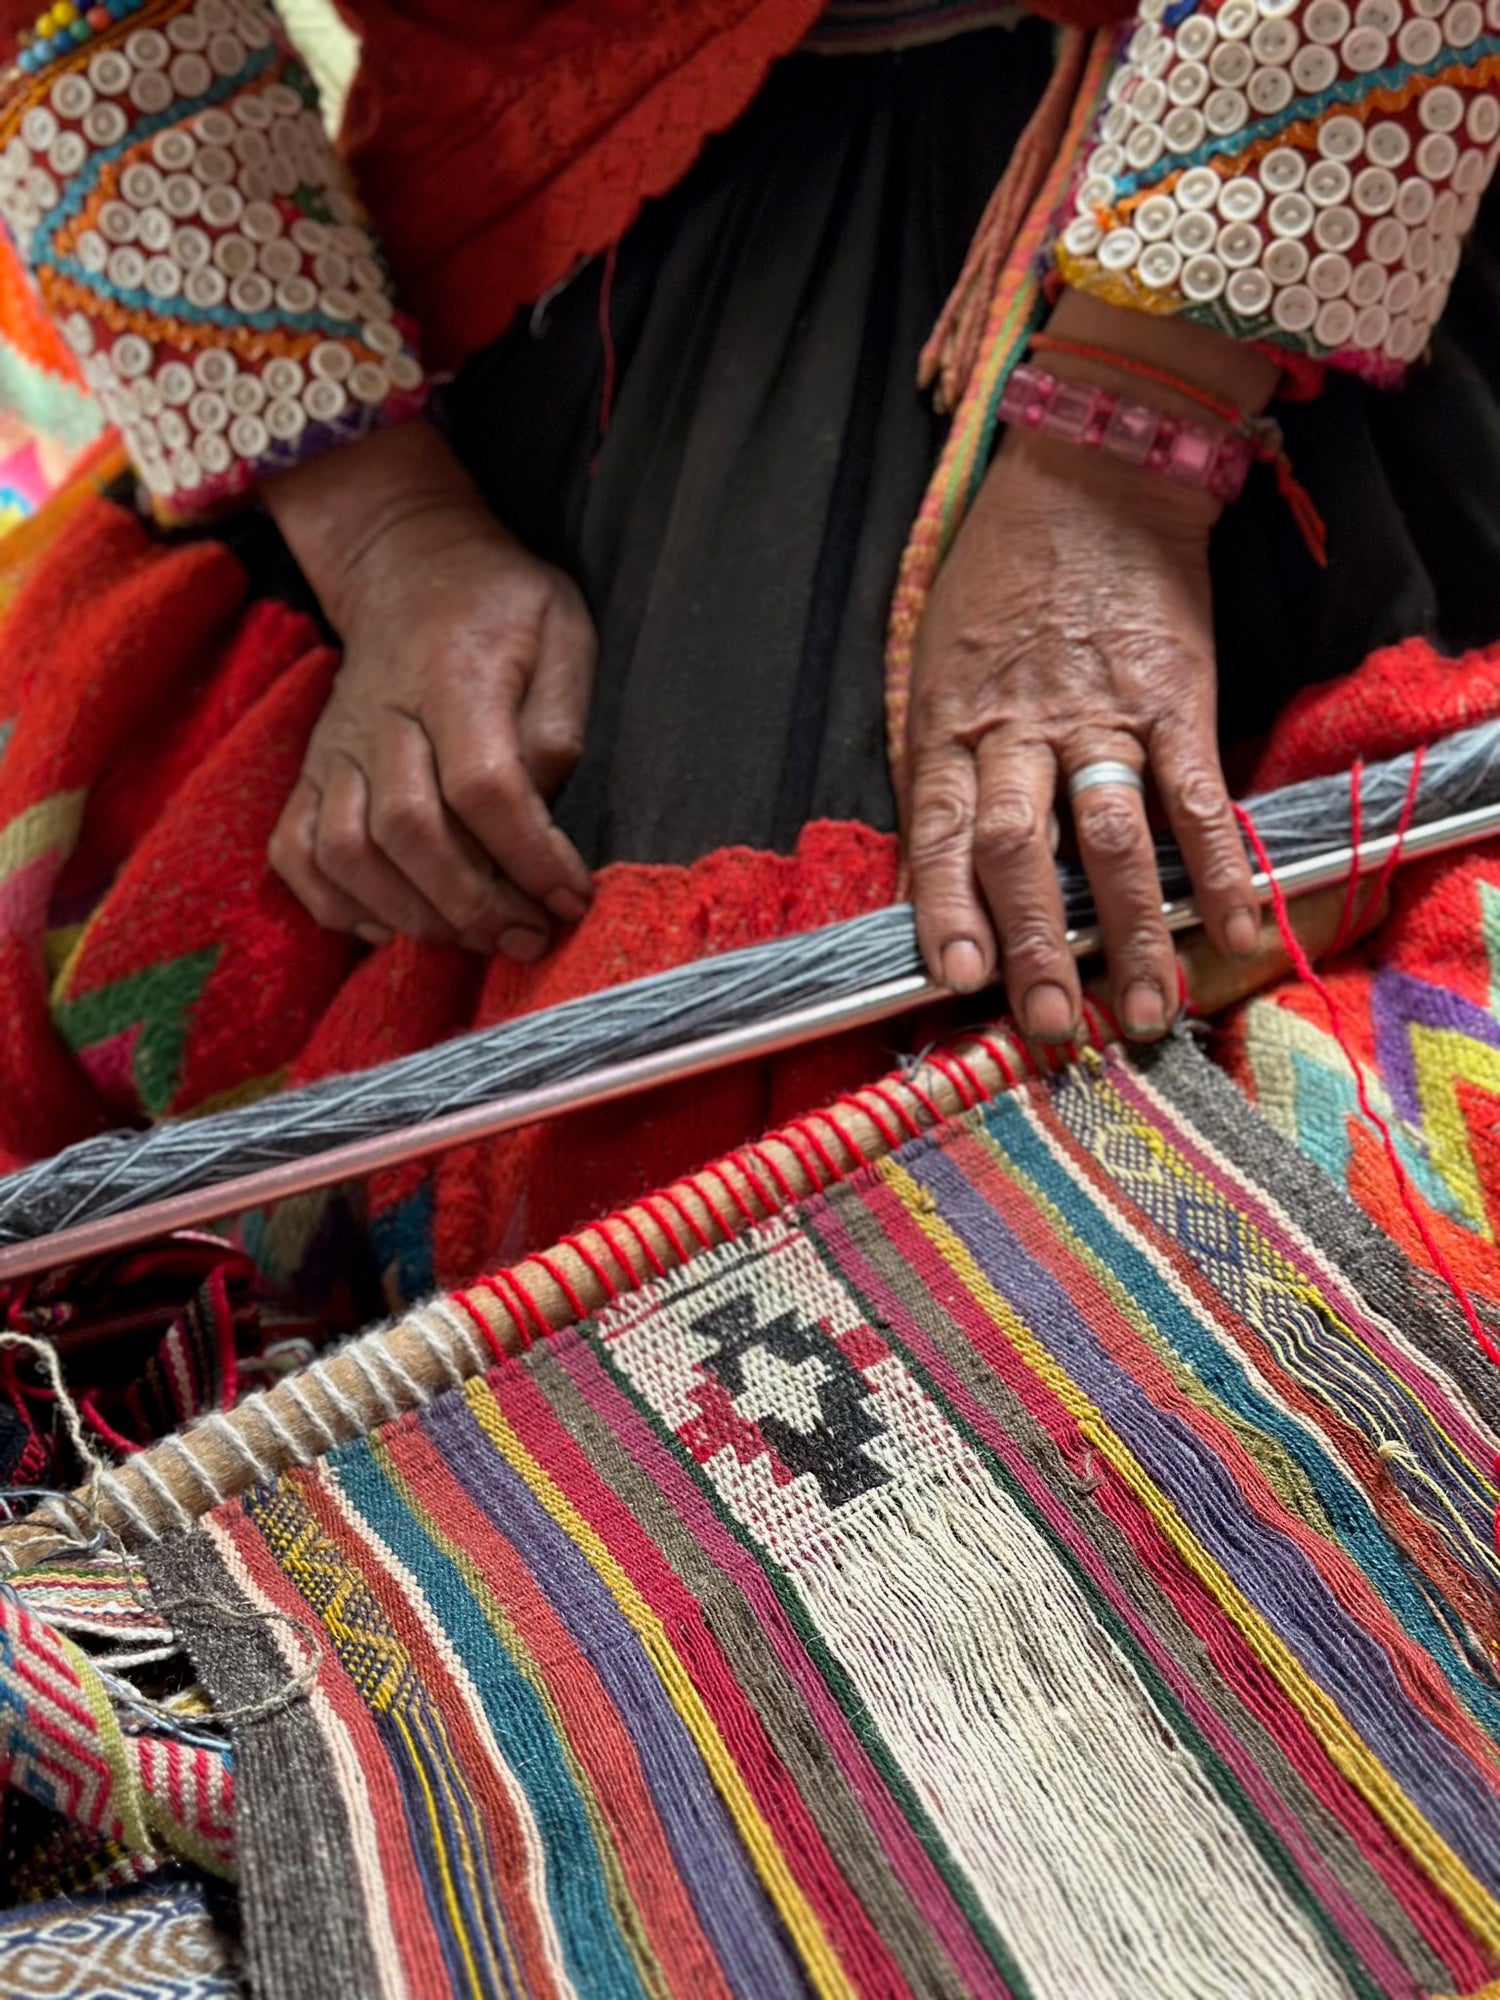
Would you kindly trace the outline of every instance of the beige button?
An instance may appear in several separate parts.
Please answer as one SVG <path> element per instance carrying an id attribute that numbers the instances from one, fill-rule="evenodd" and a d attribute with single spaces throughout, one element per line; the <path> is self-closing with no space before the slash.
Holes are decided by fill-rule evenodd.
<path id="1" fill-rule="evenodd" d="M 306 379 L 303 367 L 294 357 L 282 356 L 269 361 L 262 372 L 267 394 L 275 399 L 295 398 L 300 392 Z"/>
<path id="2" fill-rule="evenodd" d="M 314 348 L 309 359 L 309 365 L 315 377 L 326 380 L 344 381 L 354 366 L 351 350 L 342 342 L 324 341 Z"/>
<path id="3" fill-rule="evenodd" d="M 1180 282 L 1183 294 L 1193 303 L 1209 303 L 1224 291 L 1228 274 L 1222 261 L 1214 255 L 1205 254 L 1189 259 L 1183 266 Z"/>
<path id="4" fill-rule="evenodd" d="M 1175 41 L 1176 53 L 1182 61 L 1202 63 L 1217 42 L 1217 32 L 1212 17 L 1201 12 L 1190 16 L 1178 29 Z"/>
<path id="5" fill-rule="evenodd" d="M 1364 128 L 1355 118 L 1341 114 L 1325 121 L 1318 132 L 1318 150 L 1325 157 L 1350 162 L 1360 156 L 1364 147 Z"/>
<path id="6" fill-rule="evenodd" d="M 1279 287 L 1300 283 L 1307 270 L 1311 259 L 1303 241 L 1296 239 L 1281 239 L 1268 245 L 1261 264 L 1268 276 Z"/>
<path id="7" fill-rule="evenodd" d="M 1290 73 L 1285 67 L 1277 66 L 1255 69 L 1246 88 L 1250 108 L 1263 115 L 1271 115 L 1282 110 L 1293 100 L 1294 88 Z"/>
<path id="8" fill-rule="evenodd" d="M 1257 267 L 1234 272 L 1227 282 L 1226 298 L 1229 305 L 1237 314 L 1248 319 L 1257 318 L 1268 309 L 1274 289 L 1263 269 Z"/>
<path id="9" fill-rule="evenodd" d="M 1206 67 L 1202 62 L 1180 62 L 1171 72 L 1167 79 L 1168 95 L 1175 106 L 1191 106 L 1199 104 L 1207 96 L 1210 86 L 1210 77 Z"/>
<path id="10" fill-rule="evenodd" d="M 1375 260 L 1389 266 L 1400 262 L 1405 253 L 1409 239 L 1409 231 L 1393 216 L 1387 216 L 1376 223 L 1370 230 L 1365 240 L 1367 252 Z"/>
<path id="11" fill-rule="evenodd" d="M 1449 47 L 1460 51 L 1467 50 L 1483 33 L 1484 21 L 1481 9 L 1473 0 L 1455 0 L 1443 17 L 1443 35 Z"/>
<path id="12" fill-rule="evenodd" d="M 1206 128 L 1201 112 L 1192 107 L 1178 107 L 1170 112 L 1163 123 L 1163 131 L 1167 144 L 1174 153 L 1180 154 L 1192 152 L 1202 143 L 1206 133 Z"/>
<path id="13" fill-rule="evenodd" d="M 1268 221 L 1273 234 L 1282 237 L 1299 238 L 1306 235 L 1313 226 L 1315 211 L 1311 202 L 1301 192 L 1289 192 L 1278 196 L 1271 202 L 1268 212 Z"/>
<path id="14" fill-rule="evenodd" d="M 1358 217 L 1352 209 L 1342 205 L 1335 205 L 1318 213 L 1313 228 L 1314 240 L 1322 250 L 1340 252 L 1349 250 L 1358 241 L 1361 225 Z"/>
<path id="15" fill-rule="evenodd" d="M 1458 146 L 1447 132 L 1427 132 L 1418 143 L 1416 151 L 1416 163 L 1420 172 L 1431 182 L 1445 182 L 1457 168 Z"/>
<path id="16" fill-rule="evenodd" d="M 1104 231 L 1092 217 L 1081 216 L 1074 219 L 1063 232 L 1062 242 L 1065 249 L 1069 254 L 1080 257 L 1090 256 L 1096 249 Z"/>
<path id="17" fill-rule="evenodd" d="M 1304 332 L 1312 327 L 1317 317 L 1318 303 L 1313 293 L 1306 286 L 1294 285 L 1277 292 L 1272 305 L 1272 317 L 1283 330 L 1290 332 Z"/>
<path id="18" fill-rule="evenodd" d="M 1431 183 L 1418 174 L 1403 180 L 1399 188 L 1394 212 L 1402 222 L 1414 227 L 1427 221 L 1434 207 L 1435 195 Z"/>
<path id="19" fill-rule="evenodd" d="M 1176 204 L 1169 196 L 1154 195 L 1142 202 L 1134 215 L 1134 225 L 1143 242 L 1152 243 L 1168 237 L 1180 213 Z M 1098 225 L 1090 224 L 1095 230 L 1095 243 L 1099 236 Z"/>
<path id="20" fill-rule="evenodd" d="M 292 276 L 281 281 L 276 288 L 276 304 L 281 311 L 294 315 L 311 314 L 317 307 L 319 297 L 316 285 L 304 276 Z"/>
<path id="21" fill-rule="evenodd" d="M 1275 196 L 1302 188 L 1307 172 L 1307 162 L 1303 154 L 1290 147 L 1279 147 L 1266 154 L 1260 162 L 1260 176 L 1265 187 Z"/>
<path id="22" fill-rule="evenodd" d="M 1347 292 L 1352 278 L 1352 267 L 1347 257 L 1336 253 L 1323 253 L 1312 260 L 1307 276 L 1308 287 L 1320 301 L 1342 296 Z"/>
<path id="23" fill-rule="evenodd" d="M 1300 42 L 1298 30 L 1291 21 L 1284 19 L 1262 20 L 1251 35 L 1250 46 L 1256 61 L 1268 64 L 1284 64 L 1290 61 Z"/>
<path id="24" fill-rule="evenodd" d="M 1314 44 L 1300 47 L 1291 61 L 1291 76 L 1296 89 L 1305 94 L 1316 94 L 1329 88 L 1338 76 L 1338 58 L 1331 48 Z"/>
<path id="25" fill-rule="evenodd" d="M 1255 67 L 1255 59 L 1249 46 L 1243 42 L 1224 42 L 1215 49 L 1209 61 L 1210 76 L 1215 83 L 1225 88 L 1236 89 L 1244 85 Z"/>
<path id="26" fill-rule="evenodd" d="M 1314 336 L 1324 348 L 1337 349 L 1345 345 L 1351 337 L 1356 320 L 1356 311 L 1347 299 L 1340 298 L 1329 301 L 1321 307 L 1313 328 Z"/>
<path id="27" fill-rule="evenodd" d="M 1421 279 L 1411 269 L 1402 269 L 1392 276 L 1384 301 L 1389 312 L 1394 316 L 1408 313 L 1416 305 L 1422 289 Z"/>
<path id="28" fill-rule="evenodd" d="M 303 394 L 304 407 L 316 422 L 331 423 L 343 414 L 348 404 L 347 393 L 338 381 L 319 379 L 309 384 Z"/>
<path id="29" fill-rule="evenodd" d="M 193 360 L 193 374 L 200 388 L 220 393 L 227 389 L 236 372 L 234 360 L 223 349 L 203 349 Z"/>
<path id="30" fill-rule="evenodd" d="M 235 375 L 225 398 L 231 411 L 237 414 L 256 414 L 262 409 L 267 399 L 267 392 L 261 379 L 257 374 L 242 370 Z"/>
<path id="31" fill-rule="evenodd" d="M 1427 132 L 1450 133 L 1458 129 L 1463 122 L 1464 110 L 1463 101 L 1458 91 L 1448 86 L 1438 85 L 1423 93 L 1417 100 L 1418 120 Z"/>
<path id="32" fill-rule="evenodd" d="M 1180 273 L 1183 261 L 1181 255 L 1170 242 L 1159 242 L 1148 246 L 1142 251 L 1136 267 L 1136 275 L 1149 289 L 1160 290 L 1173 283 Z"/>
<path id="33" fill-rule="evenodd" d="M 195 52 L 184 51 L 173 58 L 168 71 L 173 87 L 180 97 L 192 99 L 205 94 L 213 82 L 213 72 L 203 56 Z"/>
<path id="34" fill-rule="evenodd" d="M 1344 39 L 1340 52 L 1344 64 L 1352 73 L 1365 74 L 1378 70 L 1386 64 L 1390 55 L 1390 41 L 1387 35 L 1372 27 L 1356 27 Z"/>
<path id="35" fill-rule="evenodd" d="M 1222 183 L 1218 196 L 1218 209 L 1227 221 L 1253 222 L 1261 213 L 1265 204 L 1265 194 L 1260 183 L 1249 176 L 1238 176 Z"/>
<path id="36" fill-rule="evenodd" d="M 1208 250 L 1217 238 L 1217 227 L 1213 216 L 1206 211 L 1196 210 L 1184 214 L 1172 228 L 1171 241 L 1185 257 L 1196 256 Z"/>
<path id="37" fill-rule="evenodd" d="M 1355 176 L 1353 187 L 1353 204 L 1360 214 L 1370 218 L 1388 214 L 1394 206 L 1397 192 L 1395 176 L 1383 167 L 1367 167 Z"/>
<path id="38" fill-rule="evenodd" d="M 196 442 L 196 456 L 205 473 L 216 477 L 228 470 L 232 462 L 232 454 L 226 439 L 218 433 L 209 433 L 198 438 Z"/>
<path id="39" fill-rule="evenodd" d="M 1216 208 L 1221 184 L 1220 177 L 1209 167 L 1192 168 L 1181 176 L 1174 191 L 1178 205 L 1184 210 Z"/>
<path id="40" fill-rule="evenodd" d="M 221 305 L 227 296 L 228 286 L 224 275 L 211 265 L 188 273 L 184 286 L 185 294 L 191 302 L 202 309 L 209 310 Z"/>
<path id="41" fill-rule="evenodd" d="M 1316 207 L 1330 207 L 1346 201 L 1353 180 L 1349 168 L 1341 161 L 1320 159 L 1309 170 L 1304 185 L 1307 194 Z"/>
<path id="42" fill-rule="evenodd" d="M 1397 36 L 1398 53 L 1403 61 L 1414 67 L 1423 67 L 1436 59 L 1443 46 L 1442 33 L 1436 22 L 1428 19 L 1416 18 L 1404 23 Z"/>
<path id="43" fill-rule="evenodd" d="M 1259 262 L 1263 248 L 1263 239 L 1259 230 L 1252 222 L 1230 222 L 1219 232 L 1215 246 L 1216 253 L 1229 270 L 1246 268 Z"/>

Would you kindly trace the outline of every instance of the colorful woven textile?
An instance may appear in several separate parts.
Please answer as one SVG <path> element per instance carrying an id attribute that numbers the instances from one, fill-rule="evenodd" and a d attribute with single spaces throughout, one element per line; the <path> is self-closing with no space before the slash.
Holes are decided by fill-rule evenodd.
<path id="1" fill-rule="evenodd" d="M 215 1926 L 199 1888 L 175 1882 L 116 1895 L 67 1900 L 0 1913 L 0 1963 L 6 2000 L 66 2000 L 67 1996 L 88 1996 L 88 2000 L 233 2000 L 242 1990 L 234 1974 L 230 1943 Z"/>
<path id="2" fill-rule="evenodd" d="M 200 1596 L 312 1622 L 323 1654 L 313 1695 L 240 1732 L 238 1860 L 248 1967 L 259 1995 L 596 1994 L 1158 1996 L 1474 1995 L 1500 1990 L 1500 1770 L 1494 1460 L 1500 1386 L 1446 1301 L 1185 1042 L 1023 1087 L 409 1417 L 219 1512 L 148 1559 L 219 1699 L 255 1700 L 287 1681 L 286 1627 L 193 1629 Z"/>

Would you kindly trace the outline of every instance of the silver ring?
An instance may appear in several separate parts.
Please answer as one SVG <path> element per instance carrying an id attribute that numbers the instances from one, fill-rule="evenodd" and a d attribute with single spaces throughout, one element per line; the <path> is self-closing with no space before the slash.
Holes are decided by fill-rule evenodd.
<path id="1" fill-rule="evenodd" d="M 1101 760 L 1085 765 L 1068 779 L 1067 792 L 1070 800 L 1076 799 L 1085 791 L 1107 785 L 1124 785 L 1138 792 L 1144 790 L 1141 775 L 1131 765 L 1119 760 Z"/>

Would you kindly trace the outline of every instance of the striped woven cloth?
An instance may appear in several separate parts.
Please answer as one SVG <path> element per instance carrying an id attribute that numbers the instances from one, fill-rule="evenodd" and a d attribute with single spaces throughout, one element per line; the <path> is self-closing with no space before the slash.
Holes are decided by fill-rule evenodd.
<path id="1" fill-rule="evenodd" d="M 237 1847 L 247 1968 L 262 2000 L 360 1995 L 1003 1996 L 1034 2000 L 1321 2000 L 1333 1996 L 1500 1995 L 1500 1628 L 1493 1479 L 1500 1382 L 1445 1299 L 1185 1041 L 1136 1059 L 1112 1056 L 1004 1094 L 926 1140 L 620 1301 L 603 1316 L 218 1513 L 149 1557 L 162 1598 L 181 1606 L 199 1670 L 221 1700 L 254 1701 L 283 1685 L 305 1642 L 322 1658 L 314 1692 L 241 1731 Z M 260 1629 L 194 1612 L 203 1602 L 282 1615 Z"/>

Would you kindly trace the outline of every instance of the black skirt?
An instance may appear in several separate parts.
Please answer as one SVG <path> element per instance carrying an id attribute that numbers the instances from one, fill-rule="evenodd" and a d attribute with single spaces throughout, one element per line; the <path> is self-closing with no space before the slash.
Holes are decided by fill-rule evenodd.
<path id="1" fill-rule="evenodd" d="M 558 802 L 558 815 L 589 861 L 685 862 L 730 844 L 787 850 L 807 820 L 828 816 L 893 827 L 883 708 L 884 623 L 902 549 L 941 443 L 943 427 L 914 386 L 919 351 L 959 269 L 971 234 L 1051 71 L 1051 30 L 1033 20 L 898 54 L 787 58 L 734 129 L 710 140 L 688 178 L 645 212 L 611 257 L 591 262 L 465 369 L 440 399 L 439 418 L 502 522 L 580 581 L 600 629 L 599 671 L 583 762 Z M 1318 402 L 1281 410 L 1293 463 L 1329 526 L 1330 568 L 1315 568 L 1268 472 L 1260 470 L 1215 533 L 1213 552 L 1222 736 L 1229 745 L 1261 735 L 1297 688 L 1351 670 L 1375 647 L 1420 633 L 1450 651 L 1500 637 L 1500 205 L 1487 203 L 1431 356 L 1396 393 L 1334 375 Z"/>

